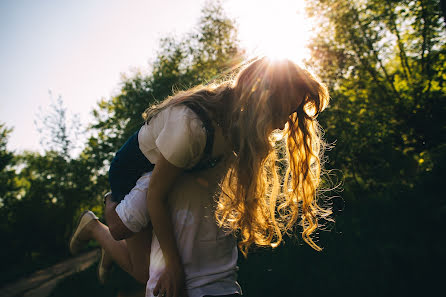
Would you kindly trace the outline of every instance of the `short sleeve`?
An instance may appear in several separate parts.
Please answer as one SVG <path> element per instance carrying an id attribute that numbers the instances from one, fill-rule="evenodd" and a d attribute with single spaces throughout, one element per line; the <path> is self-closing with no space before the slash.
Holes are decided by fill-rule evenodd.
<path id="1" fill-rule="evenodd" d="M 163 127 L 155 141 L 157 147 L 159 151 L 167 161 L 176 166 L 182 168 L 189 169 L 198 163 L 202 156 L 206 142 L 206 132 L 202 122 L 194 112 L 185 106 L 173 106 L 164 119 L 164 123 Z"/>

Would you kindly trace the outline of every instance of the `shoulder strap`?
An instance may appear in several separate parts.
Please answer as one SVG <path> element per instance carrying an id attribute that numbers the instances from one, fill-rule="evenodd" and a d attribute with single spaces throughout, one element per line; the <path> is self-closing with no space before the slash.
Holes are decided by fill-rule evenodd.
<path id="1" fill-rule="evenodd" d="M 212 151 L 214 139 L 214 128 L 208 115 L 204 109 L 199 105 L 193 102 L 187 102 L 182 103 L 189 108 L 198 115 L 204 126 L 206 133 L 206 143 L 202 158 L 194 167 L 187 171 L 194 171 L 211 168 L 213 167 L 220 161 L 221 157 L 216 158 L 212 158 Z"/>

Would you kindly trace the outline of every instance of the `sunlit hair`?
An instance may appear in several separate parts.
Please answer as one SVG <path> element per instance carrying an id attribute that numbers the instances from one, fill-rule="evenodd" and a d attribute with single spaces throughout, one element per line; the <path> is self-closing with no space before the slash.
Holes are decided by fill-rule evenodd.
<path id="1" fill-rule="evenodd" d="M 302 237 L 313 249 L 322 250 L 310 236 L 318 227 L 318 219 L 329 215 L 331 210 L 320 207 L 317 202 L 317 194 L 320 183 L 323 143 L 316 117 L 328 104 L 329 98 L 327 88 L 312 74 L 289 60 L 271 61 L 266 58 L 260 58 L 244 66 L 233 79 L 216 85 L 200 86 L 187 91 L 180 92 L 155 107 L 147 109 L 143 116 L 147 121 L 161 110 L 169 106 L 187 101 L 192 101 L 201 106 L 225 127 L 226 135 L 233 148 L 233 153 L 229 158 L 229 168 L 221 183 L 221 190 L 217 198 L 216 218 L 218 223 L 227 230 L 239 232 L 241 238 L 239 246 L 243 254 L 247 254 L 250 245 L 277 246 L 282 240 L 283 235 L 292 231 L 298 222 L 302 227 Z"/>

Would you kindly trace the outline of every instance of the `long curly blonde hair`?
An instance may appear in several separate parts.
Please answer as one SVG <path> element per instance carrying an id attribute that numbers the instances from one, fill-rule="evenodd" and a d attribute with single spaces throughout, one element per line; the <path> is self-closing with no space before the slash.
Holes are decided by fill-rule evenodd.
<path id="1" fill-rule="evenodd" d="M 330 209 L 320 207 L 317 200 L 320 183 L 322 154 L 324 145 L 316 117 L 330 103 L 327 87 L 308 71 L 288 60 L 272 61 L 267 58 L 258 58 L 242 67 L 234 78 L 218 84 L 197 87 L 178 93 L 156 106 L 147 109 L 143 115 L 146 121 L 168 106 L 180 104 L 186 101 L 193 101 L 207 111 L 215 121 L 224 127 L 225 134 L 233 148 L 233 154 L 228 157 L 229 167 L 221 182 L 221 189 L 217 197 L 216 219 L 220 226 L 240 234 L 239 247 L 245 257 L 251 244 L 275 247 L 281 242 L 284 234 L 292 231 L 297 222 L 303 227 L 302 236 L 305 242 L 318 251 L 321 249 L 310 236 L 318 227 L 318 218 L 327 216 L 331 213 Z"/>

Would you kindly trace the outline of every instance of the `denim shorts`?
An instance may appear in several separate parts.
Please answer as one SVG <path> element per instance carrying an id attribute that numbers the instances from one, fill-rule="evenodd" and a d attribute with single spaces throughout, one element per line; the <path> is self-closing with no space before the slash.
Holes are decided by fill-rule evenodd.
<path id="1" fill-rule="evenodd" d="M 145 173 L 153 170 L 154 166 L 144 155 L 139 148 L 138 137 L 139 130 L 133 134 L 119 150 L 116 154 L 111 163 L 109 171 L 109 180 L 112 194 L 111 195 L 111 200 L 115 202 L 120 202 L 132 189 L 136 185 L 136 181 Z"/>

